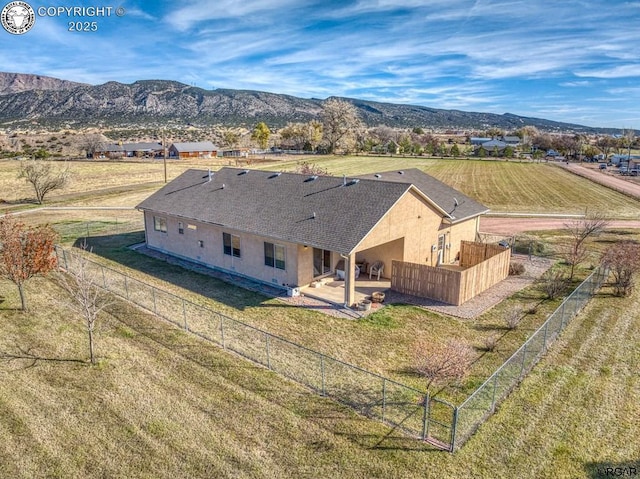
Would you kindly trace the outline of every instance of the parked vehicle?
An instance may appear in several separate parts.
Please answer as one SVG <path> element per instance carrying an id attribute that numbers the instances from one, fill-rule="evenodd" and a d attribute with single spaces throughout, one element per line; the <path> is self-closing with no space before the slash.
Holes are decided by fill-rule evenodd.
<path id="1" fill-rule="evenodd" d="M 599 165 L 599 169 L 602 170 L 606 170 L 607 168 L 607 164 L 605 163 L 600 163 Z"/>

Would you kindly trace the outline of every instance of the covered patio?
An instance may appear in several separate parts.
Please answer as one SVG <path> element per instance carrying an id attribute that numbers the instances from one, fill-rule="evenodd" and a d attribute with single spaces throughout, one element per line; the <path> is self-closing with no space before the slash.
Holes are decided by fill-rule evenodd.
<path id="1" fill-rule="evenodd" d="M 300 289 L 302 294 L 341 306 L 345 304 L 345 280 L 338 280 L 334 277 L 328 277 L 312 283 Z M 366 299 L 371 299 L 373 292 L 380 292 L 385 293 L 391 288 L 391 280 L 381 277 L 379 281 L 374 274 L 369 280 L 369 275 L 364 273 L 355 279 L 355 296 L 353 302 L 357 304 Z"/>

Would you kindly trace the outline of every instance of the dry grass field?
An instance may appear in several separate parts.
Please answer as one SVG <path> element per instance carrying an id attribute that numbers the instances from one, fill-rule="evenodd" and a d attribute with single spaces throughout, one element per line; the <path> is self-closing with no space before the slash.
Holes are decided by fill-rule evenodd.
<path id="1" fill-rule="evenodd" d="M 275 157 L 255 161 L 250 167 L 278 170 L 294 170 L 302 160 L 315 164 L 335 175 L 350 175 L 410 168 L 419 168 L 481 202 L 496 212 L 556 213 L 579 214 L 591 211 L 602 211 L 609 217 L 623 219 L 636 219 L 640 213 L 640 202 L 583 178 L 578 177 L 549 163 L 510 162 L 485 160 L 404 158 L 400 157 L 365 157 L 361 156 L 341 157 L 308 156 L 303 158 Z M 74 161 L 68 163 L 72 175 L 70 185 L 63 190 L 53 192 L 46 201 L 49 205 L 134 206 L 164 183 L 164 169 L 162 160 L 112 161 Z M 15 202 L 34 197 L 29 185 L 18 179 L 19 160 L 0 160 L 0 201 L 4 201 L 5 209 L 16 209 Z M 235 167 L 235 160 L 220 159 L 182 161 L 170 160 L 167 164 L 167 176 L 170 181 L 188 168 L 216 169 L 229 164 Z M 55 162 L 62 168 L 63 162 Z"/>
<path id="2" fill-rule="evenodd" d="M 126 304 L 117 302 L 103 315 L 96 342 L 101 364 L 91 368 L 86 362 L 86 337 L 79 322 L 66 312 L 63 292 L 49 280 L 39 279 L 28 285 L 32 311 L 29 315 L 13 309 L 17 295 L 3 282 L 0 287 L 7 299 L 0 307 L 0 431 L 0 477 L 25 478 L 235 477 L 240 478 L 313 477 L 446 478 L 450 477 L 595 478 L 608 466 L 638 467 L 637 440 L 640 428 L 637 412 L 637 397 L 640 392 L 639 363 L 636 340 L 640 327 L 635 311 L 640 307 L 640 293 L 626 299 L 614 299 L 605 289 L 568 328 L 550 354 L 462 449 L 453 455 L 434 450 L 318 396 L 270 372 L 190 336 Z"/>

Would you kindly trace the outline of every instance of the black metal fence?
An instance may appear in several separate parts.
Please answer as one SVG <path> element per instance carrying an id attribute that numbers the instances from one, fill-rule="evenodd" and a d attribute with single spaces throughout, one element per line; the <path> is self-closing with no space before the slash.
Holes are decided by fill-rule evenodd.
<path id="1" fill-rule="evenodd" d="M 577 287 L 522 346 L 458 407 L 440 398 L 431 397 L 427 393 L 308 348 L 232 318 L 131 277 L 108 267 L 89 261 L 88 266 L 100 280 L 104 289 L 141 307 L 187 331 L 250 360 L 351 407 L 358 412 L 395 427 L 409 435 L 429 442 L 441 448 L 452 452 L 463 445 L 482 423 L 492 415 L 496 407 L 531 370 L 570 321 L 586 304 L 608 276 L 608 271 L 599 267 L 581 284 Z M 67 270 L 74 267 L 76 253 L 58 246 L 56 252 L 60 266 Z"/>
<path id="2" fill-rule="evenodd" d="M 456 434 L 452 449 L 460 447 L 495 410 L 496 405 L 500 403 L 527 374 L 540 359 L 570 321 L 584 307 L 608 276 L 608 272 L 603 268 L 597 268 L 588 278 L 575 289 L 523 345 L 456 409 L 457 421 L 455 427 Z"/>
<path id="3" fill-rule="evenodd" d="M 455 406 L 441 399 L 429 397 L 427 393 L 300 345 L 202 306 L 97 263 L 88 261 L 87 267 L 104 289 L 141 307 L 187 331 L 291 379 L 335 400 L 348 405 L 361 414 L 371 417 L 397 428 L 407 434 L 430 442 L 444 449 L 453 450 Z M 77 263 L 76 256 L 80 254 L 57 246 L 56 251 L 60 267 L 68 271 L 73 269 Z"/>

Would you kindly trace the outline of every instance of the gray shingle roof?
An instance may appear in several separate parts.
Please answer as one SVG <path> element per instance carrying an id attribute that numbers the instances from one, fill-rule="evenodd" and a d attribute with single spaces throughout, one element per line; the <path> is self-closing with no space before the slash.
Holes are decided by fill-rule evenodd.
<path id="1" fill-rule="evenodd" d="M 203 142 L 178 142 L 172 144 L 175 149 L 179 152 L 193 152 L 216 151 L 217 147 L 210 141 L 205 141 Z"/>
<path id="2" fill-rule="evenodd" d="M 464 194 L 416 168 L 404 170 L 398 170 L 373 174 L 363 175 L 359 178 L 373 179 L 379 181 L 386 181 L 412 184 L 442 210 L 450 215 L 449 220 L 454 223 L 485 213 L 489 211 L 487 207 L 477 202 Z M 456 200 L 458 204 L 456 207 Z"/>
<path id="3" fill-rule="evenodd" d="M 207 171 L 190 169 L 139 204 L 137 208 L 173 215 L 222 226 L 226 228 L 344 253 L 350 253 L 389 210 L 411 187 L 411 182 L 385 181 L 378 179 L 359 179 L 355 182 L 348 177 L 344 186 L 342 177 L 319 176 L 314 179 L 306 175 L 231 168 L 223 168 L 213 173 L 210 182 Z M 462 208 L 466 205 L 467 197 L 456 191 Z M 416 169 L 415 180 L 421 175 L 440 183 Z M 450 209 L 454 206 L 450 199 L 449 203 Z M 447 187 L 449 192 L 456 190 Z"/>

